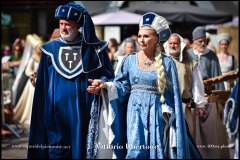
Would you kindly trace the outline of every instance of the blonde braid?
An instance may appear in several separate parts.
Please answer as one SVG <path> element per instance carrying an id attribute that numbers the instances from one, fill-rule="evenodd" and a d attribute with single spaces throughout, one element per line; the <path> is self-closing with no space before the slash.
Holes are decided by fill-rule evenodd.
<path id="1" fill-rule="evenodd" d="M 165 101 L 164 94 L 166 86 L 166 79 L 165 72 L 162 60 L 162 56 L 160 47 L 158 45 L 156 48 L 156 58 L 155 56 L 156 63 L 157 73 L 157 77 L 158 89 L 161 95 L 160 100 L 163 105 L 164 103 L 164 99 Z"/>

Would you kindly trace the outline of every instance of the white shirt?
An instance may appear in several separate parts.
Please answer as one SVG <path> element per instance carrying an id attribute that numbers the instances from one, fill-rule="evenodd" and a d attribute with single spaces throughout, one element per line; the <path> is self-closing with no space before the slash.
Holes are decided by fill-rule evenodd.
<path id="1" fill-rule="evenodd" d="M 198 65 L 197 65 L 193 68 L 192 77 L 192 92 L 193 98 L 197 108 L 203 108 L 206 103 L 207 105 L 207 100 L 205 98 L 204 84 L 203 84 L 201 72 Z"/>

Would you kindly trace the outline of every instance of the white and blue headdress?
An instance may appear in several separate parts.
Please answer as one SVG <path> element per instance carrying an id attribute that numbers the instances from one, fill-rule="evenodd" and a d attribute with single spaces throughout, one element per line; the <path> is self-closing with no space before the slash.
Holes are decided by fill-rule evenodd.
<path id="1" fill-rule="evenodd" d="M 82 32 L 84 39 L 86 43 L 91 44 L 99 43 L 100 41 L 97 37 L 95 32 L 95 28 L 92 20 L 87 10 L 78 4 L 74 2 L 69 2 L 68 4 L 64 5 L 58 6 L 55 13 L 55 18 L 58 19 L 66 19 L 75 21 L 79 23 L 81 23 L 80 24 L 82 28 Z"/>
<path id="2" fill-rule="evenodd" d="M 140 21 L 139 27 L 141 28 L 145 26 L 149 26 L 153 28 L 157 32 L 159 39 L 159 43 L 163 43 L 167 41 L 171 34 L 171 30 L 170 29 L 167 21 L 164 17 L 160 16 L 155 13 L 151 12 L 147 12 L 149 13 L 144 14 Z"/>

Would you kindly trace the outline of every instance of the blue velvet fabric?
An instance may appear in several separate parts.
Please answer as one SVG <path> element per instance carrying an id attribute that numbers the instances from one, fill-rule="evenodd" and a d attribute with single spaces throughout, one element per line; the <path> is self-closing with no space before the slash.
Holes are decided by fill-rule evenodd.
<path id="1" fill-rule="evenodd" d="M 240 122 L 237 122 L 239 118 L 239 104 L 238 106 L 239 98 L 239 81 L 237 81 L 230 96 L 229 97 L 228 101 L 226 103 L 224 109 L 225 107 L 224 114 L 224 121 L 227 125 L 228 131 L 233 135 L 231 135 L 233 139 L 235 139 L 237 134 L 236 132 L 238 129 L 238 123 Z"/>
<path id="2" fill-rule="evenodd" d="M 86 157 L 86 139 L 89 134 L 88 129 L 90 118 L 90 111 L 93 106 L 92 103 L 96 95 L 87 92 L 87 87 L 89 86 L 88 79 L 101 79 L 104 81 L 108 81 L 114 78 L 114 75 L 110 61 L 105 49 L 107 43 L 103 42 L 95 45 L 89 45 L 85 43 L 81 37 L 72 43 L 67 43 L 60 38 L 55 40 L 53 40 L 42 46 L 41 50 L 43 51 L 38 71 L 32 110 L 32 114 L 29 139 L 28 158 L 33 159 L 38 158 L 43 159 L 48 158 L 52 159 L 61 158 L 66 158 L 81 159 Z M 59 63 L 58 55 L 61 47 L 73 47 L 76 46 L 82 46 L 81 53 L 82 59 L 82 63 L 76 71 L 72 73 L 69 73 L 64 70 Z"/>
<path id="3" fill-rule="evenodd" d="M 55 16 L 56 18 L 61 19 L 69 19 L 75 21 L 80 21 L 80 19 L 82 15 L 82 10 L 84 9 L 80 10 L 79 10 L 67 5 L 62 5 L 64 6 L 60 6 L 56 9 Z"/>
<path id="4" fill-rule="evenodd" d="M 237 80 L 235 85 L 233 89 L 231 94 L 225 104 L 224 111 L 224 119 L 223 121 L 226 126 L 227 132 L 228 132 L 228 136 L 234 144 L 235 145 L 234 154 L 234 159 L 239 159 L 239 80 Z"/>
<path id="5" fill-rule="evenodd" d="M 163 106 L 160 101 L 160 95 L 157 89 L 157 71 L 147 71 L 140 68 L 137 61 L 137 53 L 130 54 L 123 61 L 121 68 L 119 69 L 114 81 L 118 91 L 118 99 L 112 100 L 111 104 L 116 116 L 113 123 L 112 127 L 115 137 L 112 143 L 113 146 L 123 146 L 128 150 L 126 154 L 124 149 L 116 149 L 114 150 L 118 158 L 137 158 L 152 159 L 175 158 L 179 159 L 192 158 L 201 158 L 201 157 L 194 143 L 191 138 L 187 128 L 182 108 L 182 104 L 176 67 L 174 61 L 169 57 L 163 55 L 163 66 L 164 64 L 167 80 L 167 84 L 165 94 L 166 104 L 173 113 L 168 116 L 170 117 L 168 122 L 173 131 L 175 131 L 175 148 L 172 143 L 171 145 L 169 140 L 173 134 L 169 131 L 165 132 L 164 130 L 166 123 L 163 118 L 162 110 Z M 164 133 L 166 134 L 164 139 Z"/>

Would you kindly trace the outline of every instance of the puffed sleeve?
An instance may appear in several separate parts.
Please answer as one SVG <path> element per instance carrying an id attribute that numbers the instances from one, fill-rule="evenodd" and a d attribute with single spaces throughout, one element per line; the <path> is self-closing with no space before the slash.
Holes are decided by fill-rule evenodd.
<path id="1" fill-rule="evenodd" d="M 128 73 L 129 65 L 129 59 L 127 56 L 125 59 L 124 57 L 121 67 L 119 69 L 113 82 L 109 82 L 107 83 L 107 87 L 109 98 L 110 101 L 118 98 L 118 101 L 123 101 L 129 94 L 131 90 L 131 87 L 129 77 L 129 71 Z"/>
<path id="2" fill-rule="evenodd" d="M 29 77 L 30 77 L 30 75 L 34 73 L 34 61 L 32 57 L 29 59 L 29 60 L 25 70 L 25 75 Z"/>

